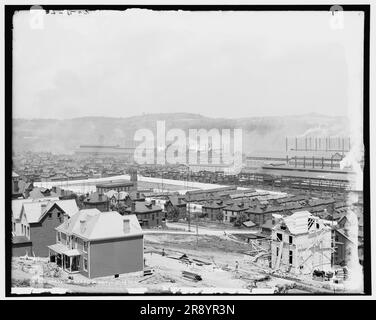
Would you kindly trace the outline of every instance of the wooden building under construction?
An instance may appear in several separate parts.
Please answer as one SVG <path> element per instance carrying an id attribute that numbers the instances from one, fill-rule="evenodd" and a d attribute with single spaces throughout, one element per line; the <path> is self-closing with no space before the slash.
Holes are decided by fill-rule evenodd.
<path id="1" fill-rule="evenodd" d="M 285 272 L 290 272 L 294 274 L 312 274 L 314 270 L 327 271 L 331 269 L 332 242 L 331 233 L 331 228 L 325 226 L 319 218 L 312 215 L 307 211 L 294 212 L 296 213 L 284 218 L 275 225 L 272 230 L 271 241 L 271 262 L 273 270 L 279 270 Z"/>

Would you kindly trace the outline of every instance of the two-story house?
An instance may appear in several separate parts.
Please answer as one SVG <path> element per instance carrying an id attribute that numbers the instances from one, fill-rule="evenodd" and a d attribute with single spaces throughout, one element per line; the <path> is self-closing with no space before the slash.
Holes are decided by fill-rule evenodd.
<path id="1" fill-rule="evenodd" d="M 226 223 L 234 223 L 239 214 L 244 212 L 248 210 L 249 209 L 249 205 L 248 205 L 243 202 L 237 202 L 239 203 L 234 203 L 230 204 L 223 208 L 223 221 Z"/>
<path id="2" fill-rule="evenodd" d="M 143 270 L 143 235 L 142 230 L 135 215 L 131 215 L 121 216 L 117 211 L 101 212 L 96 209 L 85 209 L 78 212 L 68 220 L 56 227 L 56 243 L 49 246 L 49 253 L 50 261 L 55 263 L 69 273 L 80 273 L 89 278 L 101 277 L 139 271 Z"/>
<path id="3" fill-rule="evenodd" d="M 26 252 L 24 252 L 20 249 L 12 252 L 16 255 L 25 255 L 26 253 L 31 256 L 44 257 L 48 257 L 48 245 L 55 243 L 55 228 L 78 211 L 79 210 L 74 199 L 68 200 L 51 200 L 41 201 L 23 202 L 20 214 L 18 218 L 13 221 L 14 237 L 22 237 L 29 242 L 31 242 L 31 249 L 29 246 Z M 20 247 L 20 242 L 18 241 L 17 246 Z"/>
<path id="4" fill-rule="evenodd" d="M 152 203 L 145 202 L 141 202 L 137 201 L 132 203 L 130 207 L 127 208 L 125 212 L 128 214 L 135 214 L 137 217 L 140 224 L 143 228 L 153 227 L 157 227 L 162 225 L 162 220 L 164 220 L 164 215 L 160 206 L 155 205 Z"/>

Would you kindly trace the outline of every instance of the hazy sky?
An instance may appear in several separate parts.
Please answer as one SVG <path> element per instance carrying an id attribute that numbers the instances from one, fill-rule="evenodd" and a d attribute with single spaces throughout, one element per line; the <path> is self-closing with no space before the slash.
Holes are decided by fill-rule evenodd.
<path id="1" fill-rule="evenodd" d="M 14 118 L 69 118 L 85 116 L 113 116 L 126 117 L 144 113 L 175 112 L 190 112 L 215 117 L 242 117 L 299 114 L 314 112 L 332 115 L 346 115 L 351 84 L 361 85 L 362 71 L 363 16 L 358 13 L 346 13 L 343 30 L 333 30 L 330 25 L 331 14 L 327 12 L 201 12 L 129 10 L 123 12 L 113 11 L 98 11 L 85 15 L 48 15 L 44 17 L 42 30 L 30 28 L 30 12 L 18 12 L 14 18 L 13 69 L 14 75 L 13 114 Z"/>

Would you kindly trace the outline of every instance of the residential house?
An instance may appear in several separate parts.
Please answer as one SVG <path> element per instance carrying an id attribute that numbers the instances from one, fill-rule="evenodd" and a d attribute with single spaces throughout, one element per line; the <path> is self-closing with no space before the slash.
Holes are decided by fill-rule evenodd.
<path id="1" fill-rule="evenodd" d="M 85 209 L 91 209 L 95 208 L 103 212 L 108 211 L 109 211 L 110 207 L 110 201 L 106 195 L 98 192 L 94 192 L 90 194 L 84 199 L 83 204 Z"/>
<path id="2" fill-rule="evenodd" d="M 223 221 L 228 223 L 232 223 L 235 222 L 236 219 L 239 214 L 244 212 L 248 210 L 249 209 L 249 205 L 248 205 L 243 202 L 239 202 L 237 203 L 233 203 L 228 205 L 222 209 L 223 211 Z"/>
<path id="3" fill-rule="evenodd" d="M 260 226 L 264 224 L 269 220 L 273 219 L 272 214 L 281 212 L 281 208 L 280 207 L 264 205 L 260 204 L 259 205 L 255 204 L 256 205 L 250 205 L 250 207 L 244 212 L 248 215 L 248 219 L 254 223 L 258 226 Z"/>
<path id="4" fill-rule="evenodd" d="M 363 262 L 363 235 L 361 231 L 360 233 L 359 225 L 357 230 L 353 230 L 353 225 L 349 220 L 348 216 L 344 215 L 338 220 L 336 225 L 333 229 L 334 243 L 334 264 L 343 266 L 346 265 L 346 256 L 350 250 L 356 250 L 357 246 L 359 262 L 362 264 Z M 357 235 L 354 234 L 350 231 L 356 231 Z"/>
<path id="5" fill-rule="evenodd" d="M 75 200 L 71 199 L 72 200 L 52 200 L 27 202 L 23 203 L 19 218 L 14 220 L 14 236 L 18 237 L 21 236 L 31 242 L 31 251 L 23 252 L 22 255 L 27 254 L 31 256 L 45 257 L 48 256 L 48 245 L 55 243 L 55 228 L 78 211 L 78 208 Z M 17 246 L 20 246 L 19 241 Z"/>
<path id="6" fill-rule="evenodd" d="M 144 200 L 146 199 L 144 194 L 136 190 L 131 190 L 133 191 L 128 192 L 124 199 L 124 201 L 125 205 L 130 206 L 131 206 L 133 202 L 138 202 L 136 201 L 142 202 L 146 201 Z"/>
<path id="7" fill-rule="evenodd" d="M 124 191 L 122 191 L 118 192 L 114 190 L 111 190 L 104 194 L 109 198 L 110 204 L 114 206 L 118 204 L 122 204 L 127 206 L 131 206 L 132 202 L 137 201 L 145 201 L 146 198 L 145 198 L 144 194 L 138 191 L 134 190 L 128 192 Z"/>
<path id="8" fill-rule="evenodd" d="M 164 208 L 168 217 L 172 210 L 176 210 L 178 211 L 178 215 L 175 219 L 175 220 L 179 220 L 180 218 L 184 218 L 186 215 L 186 208 L 187 204 L 183 198 L 177 195 L 169 195 L 164 205 Z"/>
<path id="9" fill-rule="evenodd" d="M 313 270 L 328 271 L 331 269 L 331 256 L 332 252 L 331 237 L 331 228 L 327 227 L 319 218 L 314 216 L 307 211 L 301 211 L 281 219 L 272 229 L 271 241 L 271 266 L 273 269 L 296 274 L 312 274 Z"/>
<path id="10" fill-rule="evenodd" d="M 215 221 L 217 221 L 219 216 L 220 217 L 221 217 L 223 213 L 223 208 L 225 208 L 227 204 L 222 200 L 218 200 L 216 201 L 211 201 L 204 204 L 203 204 L 202 208 L 202 212 L 204 216 L 207 216 L 210 220 Z M 222 222 L 223 218 L 223 216 L 221 219 Z"/>
<path id="11" fill-rule="evenodd" d="M 23 208 L 23 204 L 25 203 L 36 202 L 57 201 L 60 199 L 56 197 L 55 198 L 51 198 L 45 199 L 47 198 L 34 199 L 30 198 L 26 199 L 16 199 L 12 200 L 11 208 L 12 210 L 12 232 L 16 235 L 22 235 L 22 226 L 19 222 L 21 217 L 21 212 Z"/>
<path id="12" fill-rule="evenodd" d="M 144 263 L 143 258 L 143 235 L 142 230 L 135 215 L 131 215 L 121 216 L 117 211 L 101 212 L 97 209 L 85 209 L 79 211 L 67 221 L 56 227 L 55 243 L 49 246 L 49 253 L 50 261 L 55 263 L 69 273 L 80 273 L 89 278 L 93 278 L 118 275 L 131 272 L 142 271 Z"/>
<path id="13" fill-rule="evenodd" d="M 143 202 L 133 202 L 132 205 L 125 210 L 126 214 L 134 214 L 136 215 L 141 226 L 144 228 L 161 226 L 164 219 L 164 215 L 162 212 L 162 208 L 151 203 Z"/>

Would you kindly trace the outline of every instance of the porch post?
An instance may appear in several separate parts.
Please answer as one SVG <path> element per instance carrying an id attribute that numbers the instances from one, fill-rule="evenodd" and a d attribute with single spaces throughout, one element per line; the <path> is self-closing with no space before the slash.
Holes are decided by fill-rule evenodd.
<path id="1" fill-rule="evenodd" d="M 69 267 L 71 273 L 72 271 L 72 256 L 69 257 L 70 263 L 70 269 Z"/>

